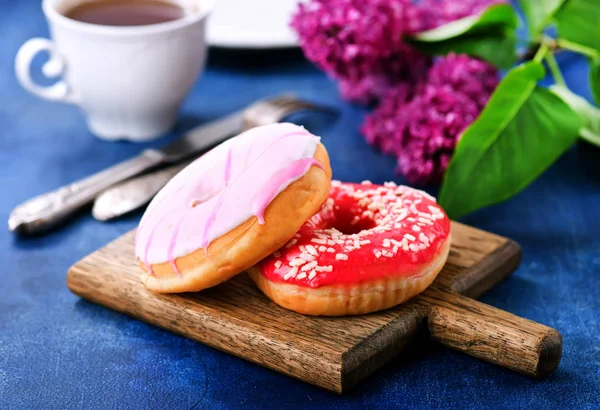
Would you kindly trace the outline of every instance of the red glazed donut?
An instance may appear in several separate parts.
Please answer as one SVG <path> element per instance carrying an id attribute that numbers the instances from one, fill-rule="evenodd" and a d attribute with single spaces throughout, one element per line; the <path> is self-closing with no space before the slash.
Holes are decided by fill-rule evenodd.
<path id="1" fill-rule="evenodd" d="M 283 307 L 303 314 L 333 316 L 361 314 L 386 309 L 406 301 L 424 290 L 435 278 L 447 259 L 450 245 L 450 221 L 435 199 L 422 191 L 389 183 L 384 186 L 369 183 L 356 184 L 333 181 L 329 197 L 319 212 L 311 218 L 285 246 L 250 269 L 250 276 L 262 291 L 276 303 Z"/>

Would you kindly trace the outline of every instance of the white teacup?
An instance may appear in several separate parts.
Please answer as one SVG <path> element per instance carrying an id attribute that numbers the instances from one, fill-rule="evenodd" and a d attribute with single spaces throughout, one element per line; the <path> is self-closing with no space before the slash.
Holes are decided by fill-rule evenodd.
<path id="1" fill-rule="evenodd" d="M 212 0 L 169 0 L 185 9 L 185 15 L 180 19 L 158 24 L 126 27 L 90 24 L 70 19 L 62 14 L 87 0 L 43 0 L 42 8 L 48 22 L 52 39 L 36 38 L 27 41 L 21 48 L 16 57 L 15 69 L 18 80 L 25 89 L 45 99 L 76 104 L 84 111 L 91 132 L 102 139 L 126 139 L 137 141 L 150 140 L 167 132 L 174 124 L 180 104 L 195 82 L 205 63 L 207 51 L 205 36 L 206 20 L 213 7 Z M 62 76 L 61 80 L 53 85 L 46 87 L 35 84 L 30 75 L 30 63 L 39 51 L 49 51 L 50 58 L 41 71 L 48 77 Z"/>

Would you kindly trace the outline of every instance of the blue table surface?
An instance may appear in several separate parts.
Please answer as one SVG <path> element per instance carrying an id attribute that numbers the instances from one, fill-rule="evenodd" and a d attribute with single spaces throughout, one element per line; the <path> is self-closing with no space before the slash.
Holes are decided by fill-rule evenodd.
<path id="1" fill-rule="evenodd" d="M 113 223 L 99 223 L 85 211 L 64 228 L 41 237 L 19 238 L 0 228 L 0 246 L 6 259 L 0 275 L 0 408 L 152 408 L 169 409 L 190 408 L 375 407 L 472 407 L 593 408 L 600 405 L 600 291 L 600 243 L 597 238 L 600 227 L 600 149 L 579 143 L 522 193 L 510 201 L 465 217 L 463 222 L 516 240 L 523 246 L 524 260 L 515 274 L 484 296 L 483 302 L 561 330 L 564 340 L 563 359 L 558 369 L 545 380 L 534 380 L 429 343 L 402 355 L 347 394 L 339 396 L 87 302 L 70 293 L 65 284 L 65 272 L 74 262 L 137 225 L 140 213 Z M 138 153 L 142 145 L 103 142 L 90 135 L 77 108 L 42 101 L 22 90 L 14 79 L 13 60 L 18 47 L 30 37 L 48 35 L 38 1 L 4 2 L 0 2 L 0 160 L 4 170 L 0 174 L 0 220 L 6 221 L 12 207 L 28 198 L 107 167 Z M 209 66 L 185 103 L 175 133 L 235 110 L 262 96 L 289 90 L 307 98 L 337 107 L 342 115 L 335 124 L 323 127 L 321 135 L 330 152 L 335 178 L 350 181 L 403 181 L 394 174 L 394 160 L 372 150 L 357 132 L 367 109 L 340 101 L 335 84 L 294 51 L 260 54 L 213 50 Z M 572 89 L 590 99 L 585 62 L 570 55 L 560 59 L 567 80 Z"/>

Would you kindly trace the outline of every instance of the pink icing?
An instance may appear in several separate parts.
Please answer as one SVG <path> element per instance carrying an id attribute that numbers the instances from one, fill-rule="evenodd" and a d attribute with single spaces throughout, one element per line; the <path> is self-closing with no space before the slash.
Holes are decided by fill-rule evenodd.
<path id="1" fill-rule="evenodd" d="M 313 166 L 323 167 L 313 157 L 320 139 L 299 126 L 287 123 L 257 127 L 223 143 L 195 161 L 173 178 L 157 195 L 149 206 L 140 223 L 136 237 L 136 257 L 149 268 L 150 264 L 170 262 L 176 272 L 175 259 L 201 248 L 205 249 L 213 241 L 255 215 L 260 223 L 264 223 L 264 211 L 271 201 L 291 183 L 303 176 Z"/>
<path id="2" fill-rule="evenodd" d="M 264 212 L 269 204 L 276 196 L 280 192 L 280 187 L 288 181 L 297 179 L 306 173 L 311 166 L 316 166 L 323 169 L 323 165 L 311 157 L 297 160 L 293 162 L 286 168 L 283 171 L 272 176 L 258 198 L 254 206 L 254 215 L 256 215 L 260 224 L 264 224 Z"/>

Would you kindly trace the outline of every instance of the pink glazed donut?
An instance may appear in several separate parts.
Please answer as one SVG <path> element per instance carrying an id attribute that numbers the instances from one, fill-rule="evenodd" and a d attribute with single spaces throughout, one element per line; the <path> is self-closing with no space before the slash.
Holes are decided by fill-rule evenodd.
<path id="1" fill-rule="evenodd" d="M 247 269 L 284 245 L 312 215 L 316 213 L 327 198 L 330 189 L 331 171 L 327 152 L 320 139 L 299 126 L 287 123 L 281 123 L 254 128 L 221 144 L 192 163 L 173 178 L 156 196 L 148 207 L 138 227 L 135 244 L 135 253 L 144 272 L 141 277 L 148 289 L 163 293 L 199 291 L 216 285 Z"/>

